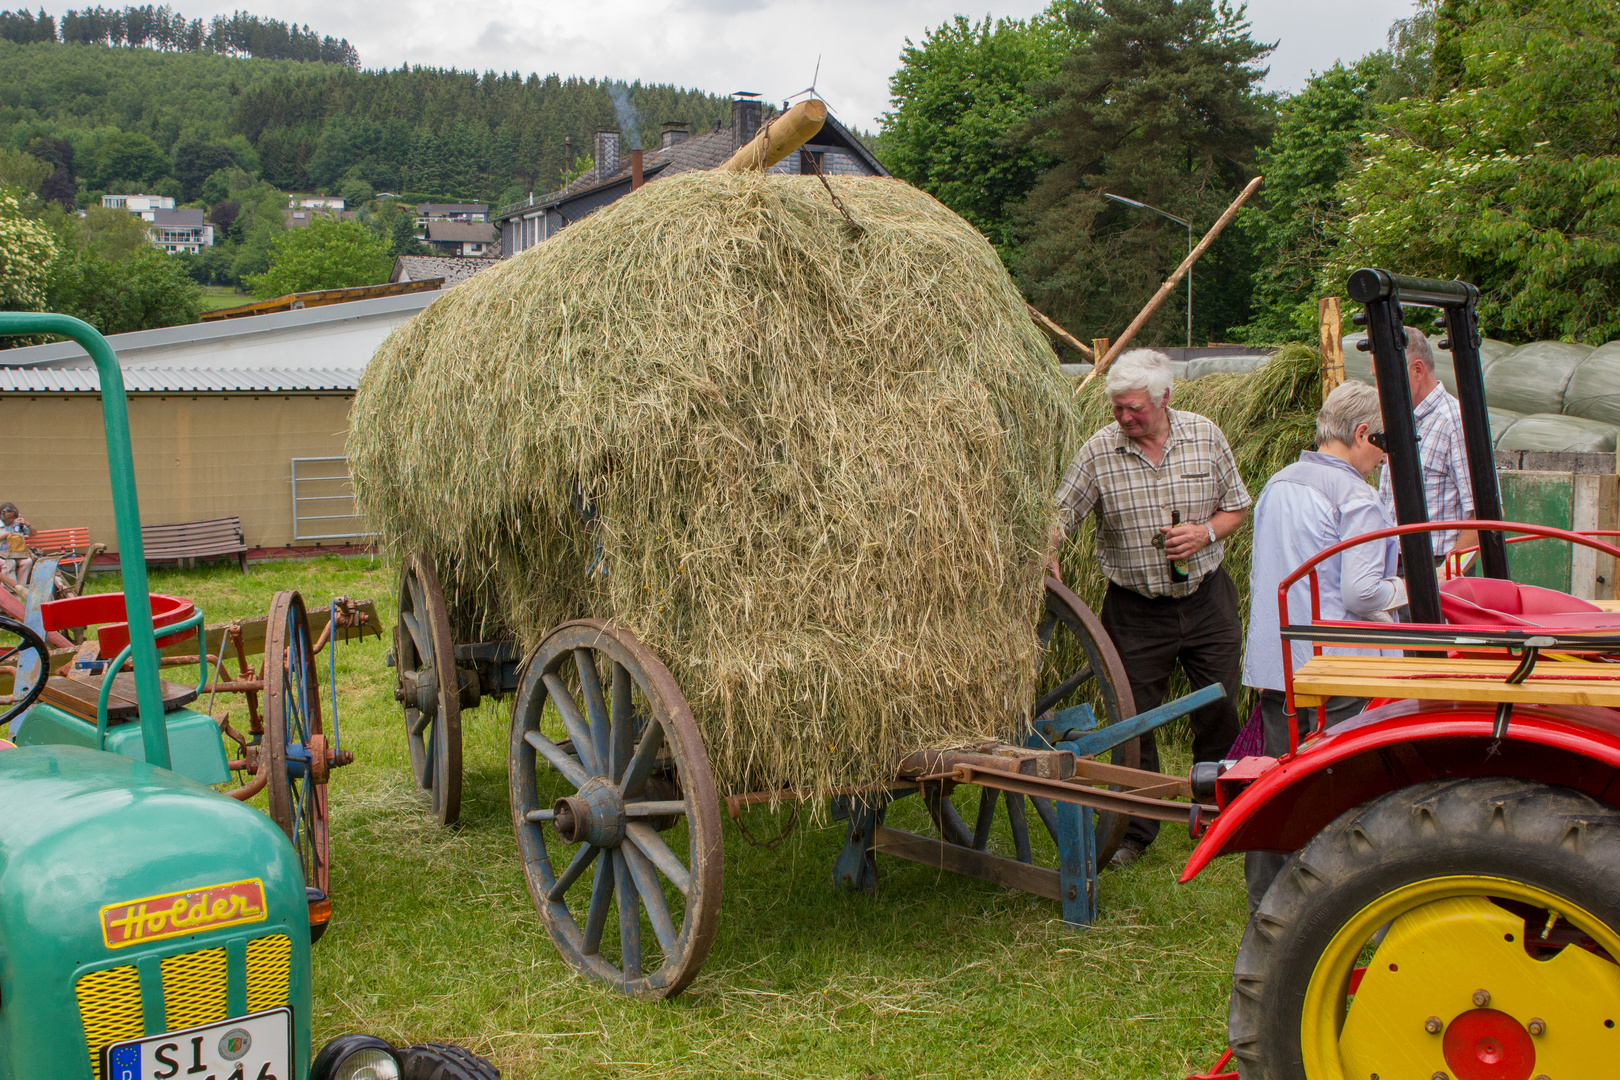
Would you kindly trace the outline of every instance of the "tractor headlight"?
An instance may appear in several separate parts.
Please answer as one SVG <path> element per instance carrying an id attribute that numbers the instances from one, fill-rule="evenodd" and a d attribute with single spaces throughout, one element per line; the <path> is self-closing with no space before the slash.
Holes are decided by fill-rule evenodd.
<path id="1" fill-rule="evenodd" d="M 371 1036 L 352 1034 L 336 1037 L 323 1046 L 311 1065 L 310 1080 L 399 1080 L 402 1074 L 400 1064 L 393 1047 L 384 1040 Z"/>

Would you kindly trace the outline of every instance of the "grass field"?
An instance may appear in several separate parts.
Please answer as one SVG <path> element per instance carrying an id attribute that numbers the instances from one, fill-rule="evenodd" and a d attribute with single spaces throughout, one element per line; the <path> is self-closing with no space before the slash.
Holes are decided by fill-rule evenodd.
<path id="1" fill-rule="evenodd" d="M 1099 924 L 1084 930 L 1064 925 L 1051 902 L 894 860 L 881 860 L 876 896 L 834 893 L 829 869 L 843 842 L 843 825 L 801 820 L 785 843 L 771 851 L 749 846 L 727 820 L 724 897 L 718 940 L 703 972 L 686 994 L 665 1003 L 635 1003 L 578 979 L 556 954 L 523 886 L 505 795 L 509 702 L 487 703 L 463 719 L 466 763 L 461 825 L 447 831 L 430 822 L 408 773 L 403 727 L 381 641 L 341 646 L 337 659 L 340 736 L 357 760 L 332 779 L 334 924 L 315 951 L 316 1039 L 359 1029 L 399 1042 L 441 1040 L 461 1043 L 492 1059 L 507 1078 L 749 1076 L 805 1078 L 1040 1077 L 1178 1079 L 1209 1065 L 1222 1044 L 1231 965 L 1246 915 L 1240 862 L 1226 859 L 1189 886 L 1174 883 L 1191 845 L 1184 830 L 1168 825 L 1146 859 L 1102 878 Z M 152 589 L 194 598 L 212 621 L 264 613 L 277 589 L 298 588 L 313 607 L 336 593 L 375 599 L 386 629 L 393 619 L 393 573 L 368 559 L 330 559 L 152 574 Z M 891 825 L 928 832 L 921 800 L 907 798 L 890 809 Z M 1187 749 L 1171 740 L 1165 768 L 1186 770 Z M 755 833 L 775 834 L 768 810 L 753 810 Z M 116 577 L 92 578 L 91 590 L 118 588 Z"/>
<path id="2" fill-rule="evenodd" d="M 251 302 L 253 297 L 247 294 L 241 293 L 229 286 L 203 286 L 202 310 L 206 312 L 223 308 L 232 307 Z"/>

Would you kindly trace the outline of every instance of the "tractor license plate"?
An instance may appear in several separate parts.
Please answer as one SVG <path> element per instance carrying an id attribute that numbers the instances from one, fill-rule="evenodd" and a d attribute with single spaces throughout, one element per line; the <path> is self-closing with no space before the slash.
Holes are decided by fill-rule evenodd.
<path id="1" fill-rule="evenodd" d="M 214 1023 L 113 1044 L 104 1049 L 103 1077 L 115 1080 L 291 1080 L 292 1029 L 290 1009 L 282 1008 Z"/>

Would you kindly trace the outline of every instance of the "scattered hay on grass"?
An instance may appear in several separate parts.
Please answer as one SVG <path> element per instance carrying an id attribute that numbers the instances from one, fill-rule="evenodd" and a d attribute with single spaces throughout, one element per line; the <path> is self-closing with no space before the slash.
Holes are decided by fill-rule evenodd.
<path id="1" fill-rule="evenodd" d="M 1084 431 L 1067 381 L 988 242 L 935 200 L 896 180 L 838 180 L 835 186 L 861 231 L 850 230 L 816 179 L 702 172 L 657 181 L 458 287 L 394 333 L 369 365 L 354 402 L 348 448 L 359 504 L 392 555 L 423 548 L 435 557 L 463 642 L 512 632 L 528 647 L 564 619 L 605 616 L 637 633 L 670 668 L 694 708 L 721 791 L 787 787 L 807 793 L 887 781 L 900 754 L 1014 733 L 1032 702 L 1037 663 L 1035 626 L 1055 485 Z"/>

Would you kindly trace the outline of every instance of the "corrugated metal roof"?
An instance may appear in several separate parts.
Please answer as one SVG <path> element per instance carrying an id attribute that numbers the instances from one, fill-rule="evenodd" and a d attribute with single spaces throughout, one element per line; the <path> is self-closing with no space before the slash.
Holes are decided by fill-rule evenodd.
<path id="1" fill-rule="evenodd" d="M 127 394 L 172 393 L 267 393 L 354 392 L 364 367 L 246 368 L 154 364 L 128 365 L 121 369 Z M 99 375 L 94 368 L 38 368 L 0 367 L 0 393 L 99 393 Z"/>

